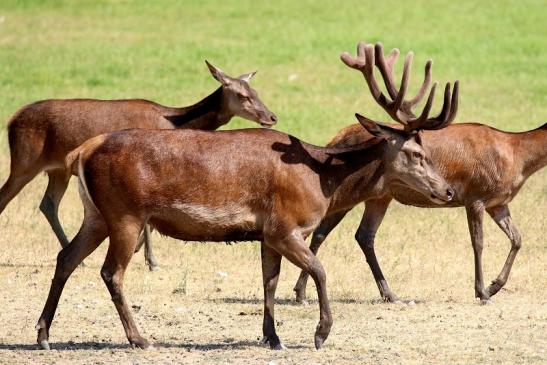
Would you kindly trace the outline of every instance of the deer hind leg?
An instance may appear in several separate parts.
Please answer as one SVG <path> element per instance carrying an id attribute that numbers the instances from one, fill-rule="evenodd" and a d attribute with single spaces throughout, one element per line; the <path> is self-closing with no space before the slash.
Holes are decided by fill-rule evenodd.
<path id="1" fill-rule="evenodd" d="M 476 202 L 466 206 L 467 217 L 474 255 L 475 273 L 475 296 L 481 300 L 481 304 L 486 304 L 490 303 L 490 297 L 484 286 L 484 282 L 482 266 L 483 236 L 483 219 L 484 207 L 481 202 Z"/>
<path id="2" fill-rule="evenodd" d="M 322 220 L 320 224 L 313 233 L 309 248 L 314 255 L 316 255 L 320 247 L 330 233 L 339 223 L 350 210 L 346 210 L 332 215 Z M 297 303 L 305 303 L 306 297 L 306 288 L 309 275 L 306 271 L 302 270 L 298 279 L 298 280 L 293 289 L 295 293 Z"/>
<path id="3" fill-rule="evenodd" d="M 501 271 L 497 278 L 495 279 L 487 289 L 488 294 L 491 296 L 495 295 L 506 283 L 516 256 L 521 246 L 521 236 L 511 217 L 509 209 L 507 205 L 504 205 L 486 209 L 487 211 L 492 218 L 506 235 L 507 235 L 511 242 L 511 248 L 507 258 Z"/>
<path id="4" fill-rule="evenodd" d="M 9 177 L 0 190 L 0 214 L 3 212 L 7 205 L 21 190 L 28 183 L 45 167 L 45 161 L 41 158 L 45 137 L 42 132 L 25 129 L 12 128 L 8 132 L 11 157 L 11 167 Z"/>
<path id="5" fill-rule="evenodd" d="M 374 242 L 376 233 L 385 215 L 391 199 L 383 200 L 374 200 L 365 202 L 365 211 L 362 220 L 356 233 L 355 238 L 364 254 L 367 262 L 372 272 L 382 298 L 386 302 L 395 303 L 400 301 L 398 297 L 392 292 L 382 272 L 375 253 Z"/>
<path id="6" fill-rule="evenodd" d="M 314 281 L 316 286 L 319 300 L 320 314 L 320 319 L 315 332 L 315 346 L 318 350 L 327 338 L 333 323 L 331 311 L 326 289 L 326 277 L 325 272 L 320 262 L 308 247 L 306 247 L 304 240 L 299 233 L 292 232 L 283 239 L 279 239 L 271 237 L 265 240 L 265 244 L 272 248 L 291 262 L 309 274 Z"/>
<path id="7" fill-rule="evenodd" d="M 143 231 L 139 237 L 137 245 L 135 249 L 135 254 L 142 248 L 143 244 L 145 248 L 144 254 L 145 258 L 145 263 L 149 268 L 150 271 L 159 271 L 159 265 L 155 257 L 154 257 L 152 248 L 151 231 L 153 230 L 147 223 L 144 227 Z"/>
<path id="8" fill-rule="evenodd" d="M 7 180 L 4 184 L 0 189 L 0 214 L 3 212 L 7 205 L 22 189 L 26 185 L 42 170 L 37 167 L 33 167 L 35 168 L 24 170 L 17 168 L 12 170 Z"/>
<path id="9" fill-rule="evenodd" d="M 132 346 L 144 349 L 150 346 L 149 342 L 141 336 L 133 319 L 125 299 L 123 292 L 123 280 L 126 269 L 133 255 L 142 226 L 135 222 L 127 222 L 127 219 L 116 226 L 110 228 L 110 243 L 106 258 L 101 271 L 101 275 L 110 293 L 113 302 L 118 312 L 128 340 Z"/>
<path id="10" fill-rule="evenodd" d="M 107 228 L 102 218 L 94 208 L 86 205 L 84 220 L 79 231 L 71 243 L 60 251 L 57 258 L 57 264 L 55 274 L 51 284 L 49 294 L 36 328 L 38 332 L 37 341 L 41 348 L 45 349 L 49 349 L 49 330 L 61 295 L 65 284 L 68 279 L 77 266 L 90 254 L 94 251 L 107 236 Z"/>
<path id="11" fill-rule="evenodd" d="M 40 209 L 48 221 L 63 248 L 67 246 L 69 242 L 59 220 L 58 213 L 59 204 L 67 189 L 70 176 L 68 176 L 64 170 L 60 169 L 48 171 L 49 182 L 45 193 L 40 205 Z"/>
<path id="12" fill-rule="evenodd" d="M 263 343 L 269 343 L 270 348 L 277 350 L 285 349 L 276 333 L 275 326 L 274 315 L 275 293 L 279 276 L 281 259 L 281 255 L 271 248 L 267 246 L 262 241 L 261 246 L 262 272 L 263 277 L 264 299 L 263 335 Z"/>

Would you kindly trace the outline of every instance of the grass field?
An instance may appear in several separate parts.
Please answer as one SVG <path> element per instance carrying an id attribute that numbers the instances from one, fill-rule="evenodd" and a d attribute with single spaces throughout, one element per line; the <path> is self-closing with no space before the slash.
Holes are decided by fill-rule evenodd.
<path id="1" fill-rule="evenodd" d="M 379 303 L 377 289 L 353 236 L 363 209 L 355 209 L 331 235 L 319 256 L 326 270 L 335 324 L 323 350 L 313 350 L 313 333 L 319 313 L 313 286 L 308 287 L 311 306 L 294 305 L 292 289 L 299 270 L 284 261 L 277 294 L 278 333 L 290 349 L 277 354 L 257 344 L 262 324 L 262 289 L 258 243 L 223 245 L 186 244 L 154 234 L 161 271 L 149 274 L 140 255 L 135 257 L 126 277 L 126 293 L 142 333 L 156 344 L 155 352 L 129 349 L 121 325 L 99 273 L 107 245 L 103 244 L 69 280 L 51 331 L 52 352 L 36 351 L 34 326 L 46 297 L 60 245 L 37 207 L 45 189 L 46 177 L 39 176 L 16 197 L 0 217 L 0 363 L 109 363 L 203 362 L 208 363 L 433 363 L 547 363 L 547 170 L 534 174 L 511 205 L 512 214 L 524 240 L 507 286 L 494 298 L 494 305 L 481 307 L 473 299 L 473 258 L 463 209 L 427 210 L 393 204 L 377 236 L 377 254 L 395 293 L 416 305 L 390 305 Z M 383 41 L 385 48 L 399 47 L 403 53 L 414 49 L 414 87 L 421 80 L 425 59 L 434 58 L 434 79 L 441 81 L 461 80 L 459 121 L 477 121 L 510 131 L 533 129 L 547 120 L 547 9 L 544 1 L 455 2 L 451 1 L 348 1 L 344 2 L 282 1 L 263 3 L 252 1 L 57 1 L 1 0 L 0 5 L 0 120 L 7 121 L 20 106 L 38 99 L 80 97 L 107 98 L 146 98 L 168 105 L 189 105 L 217 87 L 204 65 L 205 58 L 232 75 L 259 69 L 253 84 L 268 107 L 279 116 L 278 129 L 317 144 L 325 144 L 359 112 L 378 119 L 387 118 L 371 98 L 361 75 L 340 63 L 339 52 L 353 51 L 358 40 Z M 495 278 L 509 250 L 509 242 L 493 222 L 486 218 L 484 265 L 486 280 Z M 61 206 L 61 219 L 70 237 L 77 231 L 83 214 L 74 182 Z M 7 178 L 10 163 L 5 127 L 0 130 L 0 184 Z M 246 121 L 235 120 L 229 128 L 255 126 Z"/>

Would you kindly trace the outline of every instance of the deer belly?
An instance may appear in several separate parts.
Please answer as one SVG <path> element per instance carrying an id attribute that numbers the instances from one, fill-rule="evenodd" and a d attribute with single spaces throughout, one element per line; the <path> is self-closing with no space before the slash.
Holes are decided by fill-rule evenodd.
<path id="1" fill-rule="evenodd" d="M 250 208 L 244 205 L 232 204 L 216 207 L 201 204 L 189 203 L 175 202 L 160 215 L 153 216 L 150 220 L 151 224 L 162 233 L 182 240 L 203 241 L 244 241 L 257 239 L 261 231 L 257 225 L 257 220 L 256 213 L 252 212 Z"/>

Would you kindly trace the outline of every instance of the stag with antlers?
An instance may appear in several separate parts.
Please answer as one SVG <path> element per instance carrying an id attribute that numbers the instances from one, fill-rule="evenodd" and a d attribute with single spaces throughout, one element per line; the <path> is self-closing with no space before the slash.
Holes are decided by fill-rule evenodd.
<path id="1" fill-rule="evenodd" d="M 366 258 L 383 300 L 390 302 L 398 302 L 398 297 L 392 292 L 380 268 L 374 249 L 374 238 L 390 203 L 394 199 L 403 204 L 421 207 L 465 207 L 475 262 L 475 296 L 485 305 L 505 285 L 521 243 L 521 236 L 510 214 L 508 205 L 529 177 L 547 164 L 547 124 L 530 131 L 519 133 L 508 133 L 480 124 L 457 124 L 441 129 L 429 127 L 420 132 L 423 145 L 429 151 L 431 159 L 447 182 L 456 189 L 456 195 L 449 203 L 439 204 L 406 187 L 392 186 L 384 197 L 365 201 L 365 212 L 355 237 Z M 390 107 L 395 103 L 387 100 L 376 83 L 372 71 L 372 60 L 379 68 L 391 99 L 401 100 L 394 86 L 392 68 L 399 50 L 392 50 L 385 60 L 381 44 L 374 46 L 360 43 L 356 59 L 345 53 L 341 55 L 342 61 L 350 67 L 362 72 L 375 99 L 395 119 L 403 123 L 405 130 L 412 129 L 411 109 L 418 103 L 429 83 L 431 71 L 431 61 L 426 64 L 426 77 L 418 95 L 407 104 L 401 103 L 401 111 Z M 501 271 L 495 280 L 487 288 L 484 284 L 482 265 L 483 237 L 483 216 L 485 210 L 510 240 L 511 248 Z M 328 146 L 335 148 L 348 148 L 352 145 L 365 143 L 375 137 L 355 125 L 343 128 Z M 315 254 L 328 235 L 352 207 L 325 218 L 313 234 L 310 249 Z M 302 272 L 294 289 L 297 301 L 302 302 L 306 296 L 307 273 Z M 457 107 L 457 83 L 454 89 L 450 110 L 454 113 Z M 449 100 L 445 93 L 445 101 Z"/>
<path id="2" fill-rule="evenodd" d="M 123 295 L 123 277 L 134 251 L 139 234 L 147 221 L 162 234 L 188 241 L 261 241 L 262 270 L 264 293 L 263 336 L 272 349 L 284 348 L 275 330 L 274 299 L 282 256 L 312 276 L 318 292 L 320 317 L 315 336 L 315 347 L 320 348 L 330 332 L 332 319 L 326 288 L 326 277 L 321 263 L 306 246 L 304 241 L 324 217 L 346 210 L 361 201 L 385 196 L 394 186 L 404 186 L 439 204 L 449 202 L 455 193 L 438 174 L 421 142 L 419 134 L 384 126 L 357 114 L 360 124 L 376 138 L 365 143 L 345 148 L 329 148 L 313 146 L 281 132 L 263 129 L 211 132 L 191 130 L 131 130 L 101 135 L 88 141 L 67 156 L 66 167 L 78 175 L 81 198 L 85 207 L 85 217 L 79 232 L 70 244 L 59 253 L 56 270 L 47 300 L 37 325 L 39 345 L 49 349 L 49 331 L 64 285 L 73 271 L 82 260 L 97 248 L 106 237 L 110 237 L 110 245 L 101 274 L 115 304 L 130 343 L 144 349 L 150 345 L 138 332 Z M 425 112 L 417 126 L 441 127 L 448 123 L 447 118 L 430 118 Z"/>

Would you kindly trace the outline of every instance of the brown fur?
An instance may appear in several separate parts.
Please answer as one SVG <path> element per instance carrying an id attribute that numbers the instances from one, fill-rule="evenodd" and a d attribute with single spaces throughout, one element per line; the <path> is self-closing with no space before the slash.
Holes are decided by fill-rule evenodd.
<path id="1" fill-rule="evenodd" d="M 547 165 L 547 124 L 534 130 L 518 133 L 504 132 L 482 124 L 458 124 L 436 131 L 423 131 L 421 137 L 424 148 L 428 149 L 432 159 L 445 179 L 456 191 L 454 200 L 440 206 L 412 190 L 401 186 L 391 187 L 388 196 L 379 199 L 366 201 L 363 219 L 356 234 L 356 238 L 365 255 L 376 281 L 383 299 L 392 302 L 398 300 L 389 287 L 378 264 L 374 250 L 374 237 L 392 198 L 404 204 L 422 207 L 466 207 L 470 232 L 475 258 L 475 294 L 484 304 L 504 286 L 521 243 L 520 235 L 510 216 L 508 205 L 518 192 L 530 175 Z M 481 256 L 483 246 L 482 227 L 482 217 L 485 209 L 511 240 L 511 250 L 501 272 L 487 289 L 484 285 Z M 349 146 L 370 140 L 372 136 L 361 129 L 359 125 L 352 125 L 341 130 L 328 146 L 335 147 Z M 330 232 L 348 212 L 344 211 L 325 219 L 314 233 L 310 249 L 315 253 Z M 304 300 L 307 274 L 303 271 L 294 289 L 299 302 Z"/>
<path id="2" fill-rule="evenodd" d="M 46 171 L 49 177 L 49 183 L 40 207 L 63 247 L 67 245 L 68 241 L 59 221 L 58 214 L 58 207 L 68 185 L 70 175 L 64 170 L 64 160 L 68 152 L 74 149 L 90 138 L 104 133 L 131 128 L 154 129 L 171 129 L 176 128 L 214 130 L 229 122 L 233 116 L 239 116 L 264 125 L 274 125 L 277 119 L 260 100 L 256 92 L 247 83 L 255 73 L 248 74 L 235 78 L 225 75 L 222 71 L 207 63 L 211 74 L 223 85 L 210 95 L 194 105 L 180 108 L 168 107 L 146 100 L 104 100 L 86 99 L 46 100 L 33 103 L 21 108 L 8 123 L 8 134 L 11 157 L 11 168 L 9 178 L 0 190 L 0 214 L 21 189 L 41 171 Z M 148 242 L 145 254 L 147 263 L 152 267 L 156 265 Z"/>
<path id="3" fill-rule="evenodd" d="M 272 348 L 283 348 L 274 327 L 274 295 L 282 256 L 309 273 L 315 280 L 320 302 L 320 319 L 315 336 L 315 344 L 318 349 L 328 336 L 332 323 L 325 283 L 325 273 L 320 263 L 305 245 L 304 240 L 315 228 L 324 216 L 346 209 L 359 201 L 385 195 L 392 185 L 408 181 L 410 186 L 437 200 L 449 200 L 447 185 L 424 159 L 423 166 L 402 164 L 410 151 L 422 151 L 416 136 L 372 124 L 365 119 L 359 120 L 372 132 L 387 139 L 348 149 L 323 148 L 307 144 L 291 136 L 271 130 L 260 129 L 214 132 L 191 130 L 127 130 L 96 137 L 69 154 L 66 163 L 71 171 L 77 163 L 82 199 L 87 211 L 79 232 L 72 242 L 59 254 L 56 272 L 44 310 L 38 324 L 38 342 L 47 349 L 50 324 L 65 282 L 78 264 L 97 247 L 104 238 L 110 236 L 110 247 L 101 273 L 120 315 L 130 344 L 146 348 L 149 343 L 139 335 L 122 293 L 123 274 L 132 256 L 139 234 L 146 222 L 163 234 L 183 240 L 206 241 L 262 241 L 262 262 L 265 298 L 263 333 Z M 428 175 L 417 178 L 413 172 L 420 169 Z"/>

